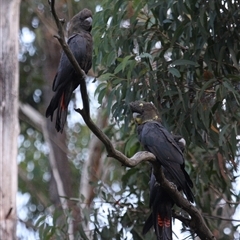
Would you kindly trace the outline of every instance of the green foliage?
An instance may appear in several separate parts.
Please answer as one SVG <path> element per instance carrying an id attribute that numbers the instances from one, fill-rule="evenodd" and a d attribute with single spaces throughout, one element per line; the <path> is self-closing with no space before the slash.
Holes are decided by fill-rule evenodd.
<path id="1" fill-rule="evenodd" d="M 108 109 L 112 110 L 112 115 L 121 125 L 124 120 L 125 139 L 127 139 L 125 153 L 130 154 L 135 144 L 134 136 L 129 136 L 131 116 L 128 105 L 132 101 L 140 99 L 153 102 L 160 110 L 163 123 L 168 129 L 181 135 L 186 139 L 188 147 L 186 156 L 189 161 L 186 166 L 195 182 L 196 203 L 205 213 L 212 214 L 217 210 L 220 199 L 233 200 L 232 183 L 235 179 L 238 162 L 238 143 L 240 110 L 239 105 L 240 98 L 239 51 L 239 3 L 230 1 L 118 1 L 106 1 L 102 3 L 102 11 L 95 14 L 93 34 L 94 38 L 94 69 L 98 74 L 99 86 L 96 91 L 100 105 L 105 94 L 110 92 L 108 99 Z M 219 223 L 208 219 L 209 228 L 217 229 Z M 136 173 L 132 170 L 127 172 L 125 176 L 130 179 L 134 177 Z M 217 211 L 217 215 L 222 216 L 221 211 Z M 206 202 L 204 196 L 209 196 Z"/>
<path id="2" fill-rule="evenodd" d="M 31 198 L 28 205 L 28 215 L 26 220 L 37 217 L 41 213 L 45 210 L 46 206 L 50 204 L 50 201 L 45 197 L 48 193 L 47 188 L 50 177 L 48 162 L 46 155 L 45 148 L 41 134 L 30 127 L 26 124 L 22 123 L 21 125 L 22 133 L 19 137 L 19 147 L 18 162 L 20 175 L 19 182 L 19 191 L 24 192 L 31 193 Z M 38 189 L 38 191 L 35 190 Z"/>

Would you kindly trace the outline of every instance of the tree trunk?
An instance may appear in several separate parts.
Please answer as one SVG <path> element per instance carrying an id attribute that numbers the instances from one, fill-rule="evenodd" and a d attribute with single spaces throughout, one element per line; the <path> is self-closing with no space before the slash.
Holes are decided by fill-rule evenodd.
<path id="1" fill-rule="evenodd" d="M 1 0 L 0 15 L 0 239 L 16 239 L 16 203 L 17 181 L 17 139 L 19 131 L 18 116 L 18 96 L 19 78 L 18 55 L 19 44 L 18 40 L 19 32 L 19 12 L 20 0 Z"/>

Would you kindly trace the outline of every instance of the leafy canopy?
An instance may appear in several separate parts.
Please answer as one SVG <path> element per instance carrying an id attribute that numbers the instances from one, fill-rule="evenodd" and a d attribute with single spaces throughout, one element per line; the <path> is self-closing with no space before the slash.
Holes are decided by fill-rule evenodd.
<path id="1" fill-rule="evenodd" d="M 240 18 L 238 1 L 150 1 L 122 1 L 116 0 L 102 2 L 102 10 L 95 14 L 93 34 L 94 38 L 94 69 L 98 74 L 99 85 L 96 91 L 98 95 L 98 100 L 100 104 L 107 93 L 108 105 L 108 110 L 116 121 L 122 124 L 127 136 L 129 131 L 131 117 L 128 105 L 131 101 L 141 99 L 154 102 L 161 112 L 164 125 L 170 130 L 182 135 L 187 140 L 188 150 L 186 156 L 189 160 L 187 164 L 188 170 L 195 181 L 195 191 L 197 204 L 205 214 L 223 216 L 224 209 L 232 208 L 234 213 L 235 204 L 230 207 L 225 203 L 239 201 L 239 194 L 235 194 L 232 188 L 232 184 L 235 180 L 238 161 L 238 144 L 240 108 L 239 61 L 239 41 L 240 37 L 239 30 Z M 206 219 L 212 229 L 218 229 L 220 223 L 226 226 L 224 222 Z M 129 150 L 135 144 L 134 137 L 129 136 L 128 146 Z M 232 235 L 234 231 L 232 225 L 227 223 Z M 224 201 L 224 205 L 218 205 L 219 201 Z M 224 238 L 224 232 L 219 235 Z"/>

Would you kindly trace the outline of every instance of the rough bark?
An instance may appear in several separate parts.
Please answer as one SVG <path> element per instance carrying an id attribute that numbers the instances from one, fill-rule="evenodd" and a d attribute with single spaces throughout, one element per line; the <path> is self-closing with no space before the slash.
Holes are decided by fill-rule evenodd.
<path id="1" fill-rule="evenodd" d="M 19 27 L 19 12 L 20 0 L 2 0 L 0 3 L 0 77 L 0 239 L 16 239 L 16 203 L 17 181 L 17 139 L 19 131 L 18 116 L 18 95 L 19 77 L 18 54 L 19 45 L 18 41 Z"/>

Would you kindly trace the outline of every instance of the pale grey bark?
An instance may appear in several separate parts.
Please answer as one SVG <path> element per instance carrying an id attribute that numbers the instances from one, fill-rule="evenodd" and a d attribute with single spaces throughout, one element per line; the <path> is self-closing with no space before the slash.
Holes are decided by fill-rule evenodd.
<path id="1" fill-rule="evenodd" d="M 19 133 L 18 114 L 18 98 L 19 76 L 18 56 L 19 44 L 18 40 L 19 28 L 19 12 L 20 0 L 1 0 L 0 3 L 0 239 L 16 239 L 16 204 L 17 182 L 17 138 Z"/>

